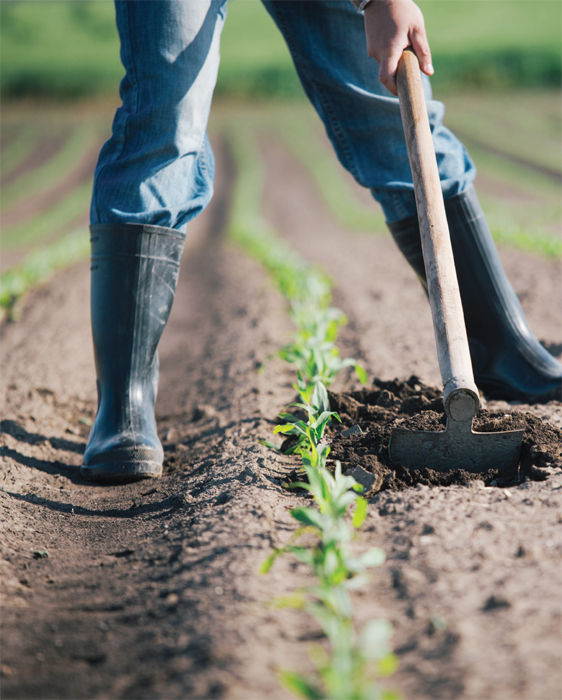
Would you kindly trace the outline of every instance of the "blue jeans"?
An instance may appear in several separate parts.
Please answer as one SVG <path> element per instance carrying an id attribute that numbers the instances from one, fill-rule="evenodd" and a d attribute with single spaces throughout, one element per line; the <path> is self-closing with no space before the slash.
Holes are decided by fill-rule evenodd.
<path id="1" fill-rule="evenodd" d="M 136 223 L 158 225 L 180 230 L 208 204 L 213 189 L 214 160 L 206 129 L 219 63 L 220 35 L 226 15 L 226 0 L 116 0 L 116 18 L 121 44 L 121 58 L 126 71 L 120 90 L 122 104 L 114 118 L 112 137 L 102 148 L 95 174 L 91 213 L 91 223 Z M 348 0 L 263 0 L 265 6 L 284 36 L 306 93 L 321 119 L 341 163 L 360 184 L 370 189 L 375 199 L 381 204 L 387 221 L 393 222 L 415 213 L 414 192 L 397 99 L 379 83 L 377 63 L 366 54 L 363 20 Z M 442 124 L 443 104 L 431 99 L 429 80 L 423 79 L 443 192 L 446 199 L 468 188 L 476 172 L 462 144 Z"/>

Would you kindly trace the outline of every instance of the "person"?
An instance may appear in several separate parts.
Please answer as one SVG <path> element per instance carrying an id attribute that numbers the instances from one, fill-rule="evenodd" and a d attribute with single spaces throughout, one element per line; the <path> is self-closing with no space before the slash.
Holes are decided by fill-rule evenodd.
<path id="1" fill-rule="evenodd" d="M 117 482 L 161 475 L 163 450 L 157 434 L 154 411 L 158 379 L 157 347 L 172 306 L 187 223 L 202 211 L 212 196 L 214 162 L 206 128 L 219 62 L 219 41 L 226 14 L 226 0 L 115 0 L 116 18 L 125 73 L 120 88 L 122 103 L 115 114 L 111 137 L 101 150 L 95 174 L 91 208 L 91 317 L 98 390 L 98 409 L 80 471 L 90 481 Z M 461 142 L 442 124 L 443 105 L 432 99 L 428 76 L 433 72 L 423 16 L 413 0 L 262 0 L 285 39 L 306 94 L 323 123 L 339 160 L 381 205 L 393 238 L 424 284 L 425 279 L 413 188 L 396 93 L 396 69 L 402 50 L 411 45 L 419 59 L 460 286 L 477 385 L 490 397 L 533 402 L 561 396 L 562 367 L 540 344 L 529 329 L 519 302 L 503 271 L 473 187 L 475 168 Z"/>

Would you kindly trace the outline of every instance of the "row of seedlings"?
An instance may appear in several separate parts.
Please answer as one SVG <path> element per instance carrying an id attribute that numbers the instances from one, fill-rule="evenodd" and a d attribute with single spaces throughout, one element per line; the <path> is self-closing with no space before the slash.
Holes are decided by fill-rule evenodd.
<path id="1" fill-rule="evenodd" d="M 396 660 L 390 649 L 391 625 L 385 620 L 372 620 L 357 630 L 350 593 L 366 584 L 368 569 L 384 563 L 384 552 L 376 547 L 357 555 L 354 545 L 355 532 L 364 522 L 367 512 L 367 502 L 359 493 L 364 489 L 351 476 L 343 474 L 340 462 L 336 462 L 335 469 L 328 468 L 329 445 L 325 441 L 325 432 L 330 421 L 340 419 L 330 408 L 327 388 L 344 367 L 354 366 L 360 380 L 366 382 L 365 371 L 351 358 L 342 359 L 336 345 L 339 327 L 346 321 L 343 313 L 331 305 L 330 282 L 324 274 L 304 261 L 277 235 L 260 215 L 262 172 L 256 143 L 248 128 L 236 127 L 229 131 L 229 142 L 238 170 L 230 227 L 231 236 L 248 253 L 262 264 L 272 276 L 289 305 L 291 318 L 296 328 L 294 340 L 280 351 L 282 358 L 296 366 L 296 389 L 299 399 L 280 415 L 281 422 L 273 432 L 289 437 L 290 447 L 283 452 L 300 455 L 304 479 L 291 485 L 309 492 L 313 505 L 291 509 L 291 515 L 299 525 L 288 544 L 273 551 L 261 568 L 266 573 L 280 555 L 291 555 L 308 567 L 313 575 L 313 583 L 285 599 L 285 604 L 305 609 L 317 620 L 328 642 L 311 648 L 310 654 L 315 670 L 312 677 L 286 670 L 280 673 L 281 680 L 295 695 L 306 698 L 331 698 L 341 700 L 390 700 L 397 696 L 380 686 L 379 679 L 394 672 Z"/>

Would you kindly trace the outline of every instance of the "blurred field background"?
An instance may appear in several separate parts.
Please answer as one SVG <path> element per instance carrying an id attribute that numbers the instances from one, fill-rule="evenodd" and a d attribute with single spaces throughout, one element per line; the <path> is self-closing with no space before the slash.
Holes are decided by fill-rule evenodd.
<path id="1" fill-rule="evenodd" d="M 4 0 L 0 3 L 1 187 L 1 211 L 0 305 L 9 310 L 27 287 L 46 278 L 53 270 L 88 254 L 87 224 L 92 172 L 99 148 L 109 133 L 121 72 L 113 6 L 109 0 Z M 464 139 L 479 169 L 479 192 L 497 240 L 543 255 L 560 256 L 562 115 L 561 89 L 562 67 L 562 4 L 557 0 L 421 0 L 437 72 L 433 81 L 434 95 L 447 103 L 446 123 Z M 381 214 L 332 157 L 321 127 L 303 95 L 283 41 L 259 0 L 231 0 L 222 45 L 222 62 L 210 130 L 215 141 L 233 123 L 251 132 L 251 138 L 274 138 L 282 141 L 307 168 L 332 212 L 351 229 L 377 233 L 385 231 Z"/>

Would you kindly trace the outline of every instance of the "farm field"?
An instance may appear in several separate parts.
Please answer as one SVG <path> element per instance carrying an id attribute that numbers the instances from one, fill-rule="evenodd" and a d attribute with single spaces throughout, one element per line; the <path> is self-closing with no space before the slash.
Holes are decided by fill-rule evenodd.
<path id="1" fill-rule="evenodd" d="M 293 334 L 285 304 L 265 270 L 237 244 L 233 225 L 256 213 L 302 259 L 321 266 L 332 279 L 334 300 L 350 320 L 341 333 L 342 355 L 358 358 L 372 380 L 415 380 L 440 387 L 430 315 L 422 289 L 386 234 L 380 211 L 337 165 L 311 111 L 299 101 L 268 104 L 218 101 L 210 127 L 218 164 L 215 199 L 206 212 L 190 226 L 175 305 L 160 351 L 159 433 L 165 448 L 165 474 L 159 481 L 105 488 L 84 483 L 77 473 L 96 403 L 89 321 L 87 210 L 95 155 L 109 128 L 112 105 L 101 102 L 74 103 L 71 108 L 17 102 L 2 109 L 2 303 L 6 312 L 0 330 L 3 393 L 0 426 L 2 542 L 1 564 L 6 645 L 2 662 L 2 691 L 5 698 L 290 698 L 276 677 L 280 669 L 310 670 L 308 648 L 318 640 L 318 626 L 300 610 L 278 609 L 272 602 L 307 583 L 304 567 L 282 557 L 266 576 L 258 569 L 273 547 L 285 545 L 294 529 L 288 509 L 307 503 L 306 496 L 284 488 L 300 462 L 267 449 L 259 440 L 271 441 L 277 414 L 294 398 L 294 371 L 275 354 Z M 489 410 L 529 412 L 542 424 L 544 443 L 535 447 L 535 464 L 520 483 L 488 485 L 479 480 L 448 486 L 415 485 L 396 490 L 370 486 L 368 514 L 357 544 L 381 547 L 388 558 L 354 600 L 359 622 L 381 617 L 391 621 L 398 669 L 384 684 L 407 698 L 533 699 L 557 697 L 562 683 L 560 625 L 562 470 L 560 438 L 562 402 L 552 401 L 539 407 L 489 402 Z M 547 91 L 449 96 L 447 121 L 463 135 L 479 167 L 479 190 L 508 272 L 536 334 L 553 353 L 561 356 L 560 311 L 561 208 L 560 199 L 560 95 Z M 336 404 L 360 386 L 352 373 L 342 373 L 333 389 Z M 249 171 L 254 185 L 241 196 L 239 185 Z"/>
<path id="2" fill-rule="evenodd" d="M 5 280 L 0 288 L 0 306 L 9 306 L 11 290 L 25 287 L 27 278 L 39 279 L 69 259 L 88 255 L 87 226 L 91 179 L 100 145 L 107 138 L 112 116 L 112 104 L 106 101 L 74 102 L 69 109 L 55 103 L 42 104 L 39 111 L 25 101 L 3 107 L 0 213 L 2 225 L 0 268 L 3 272 L 21 265 L 28 258 L 25 268 L 12 283 Z M 558 92 L 542 90 L 496 95 L 480 93 L 448 97 L 446 123 L 464 138 L 479 169 L 480 195 L 496 239 L 512 246 L 556 257 L 562 250 L 561 232 L 562 210 L 559 194 L 561 173 L 558 158 L 562 118 Z M 320 194 L 343 226 L 361 231 L 382 232 L 386 230 L 380 210 L 337 163 L 312 111 L 300 100 L 277 100 L 256 104 L 220 100 L 213 113 L 211 129 L 218 133 L 241 119 L 252 133 L 284 143 L 308 169 Z M 39 248 L 42 255 L 27 257 Z M 57 246 L 50 245 L 62 238 L 64 242 Z"/>

